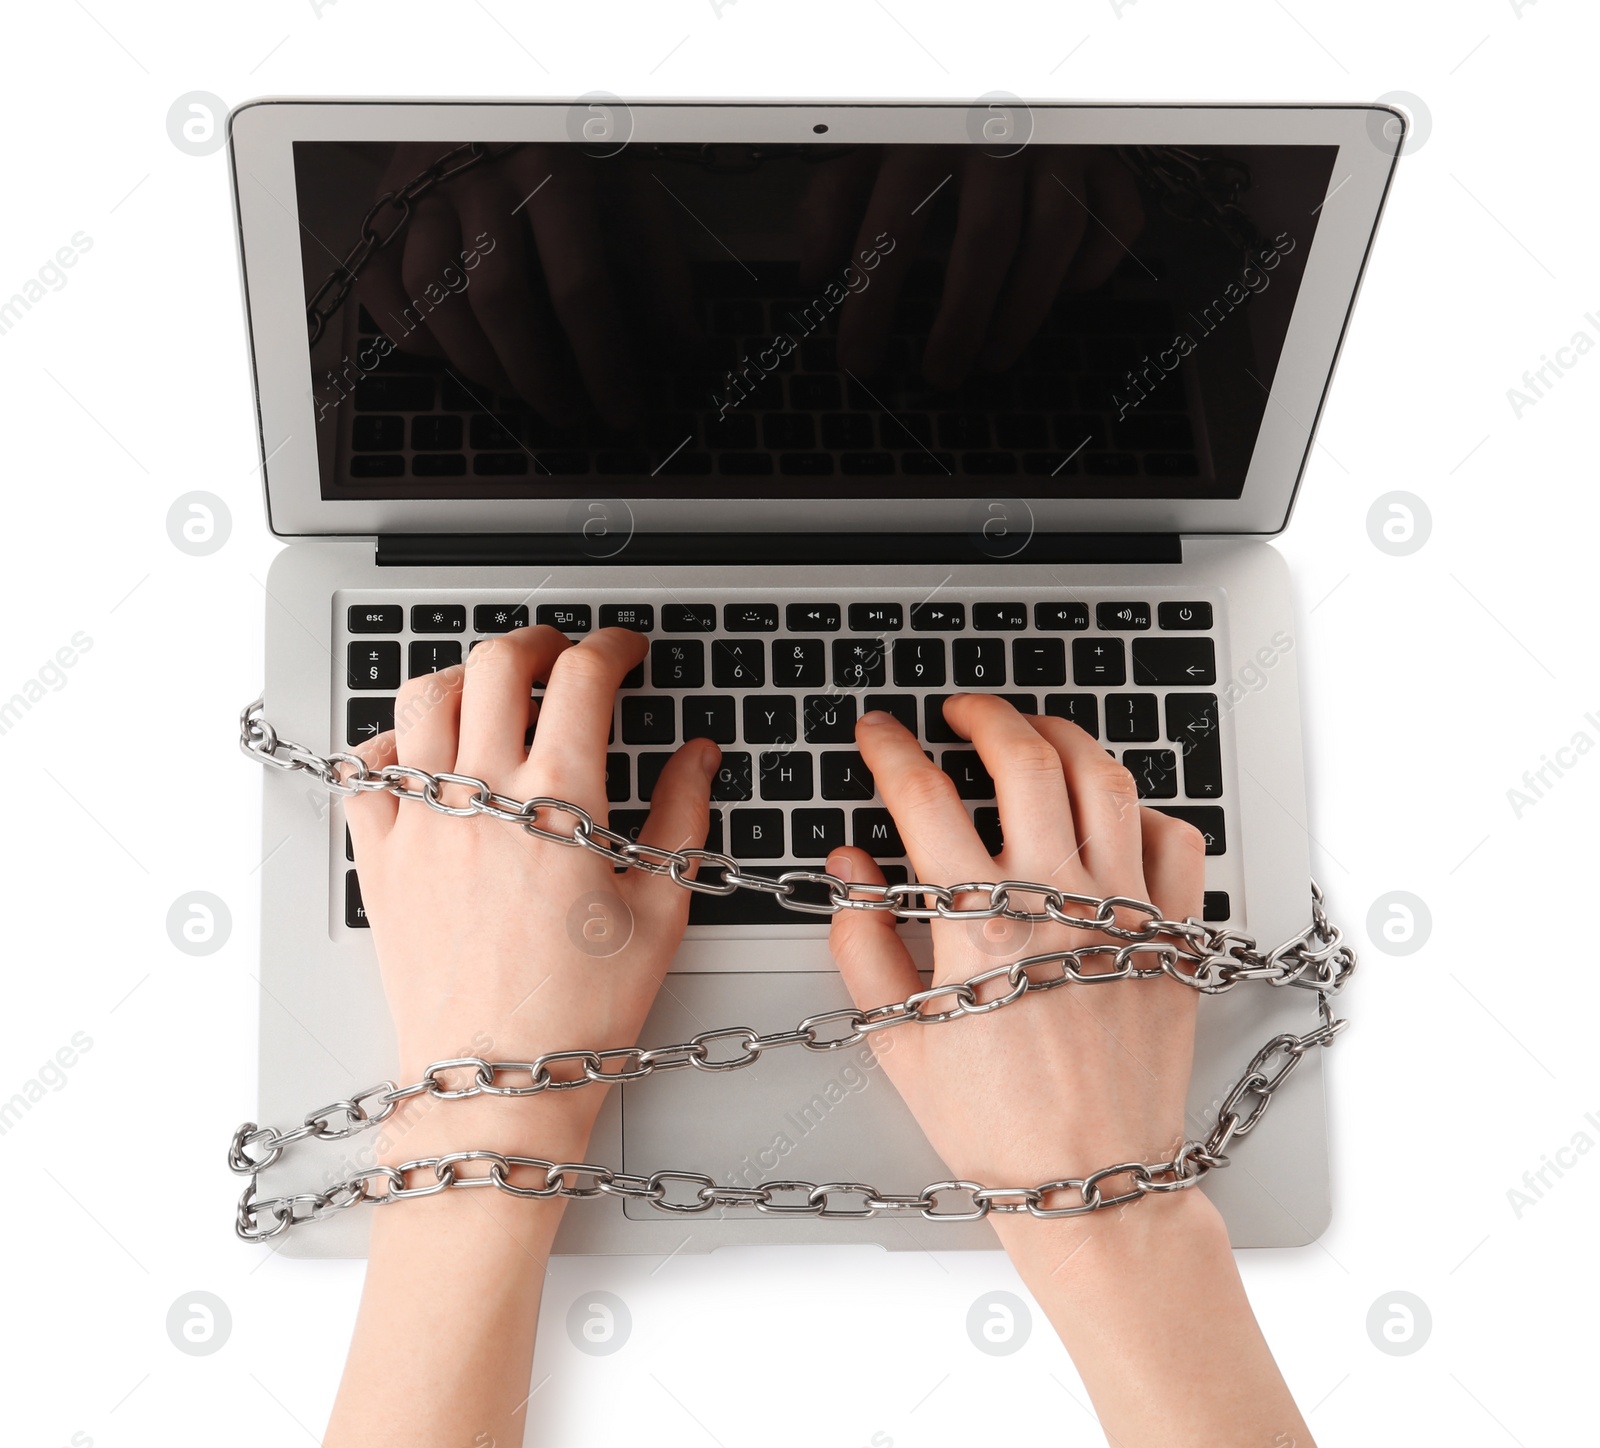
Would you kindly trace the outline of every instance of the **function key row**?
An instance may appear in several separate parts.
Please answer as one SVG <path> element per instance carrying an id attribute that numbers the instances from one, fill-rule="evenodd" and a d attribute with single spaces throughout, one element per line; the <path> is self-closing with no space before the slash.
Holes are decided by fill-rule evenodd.
<path id="1" fill-rule="evenodd" d="M 855 603 L 842 612 L 836 603 L 792 603 L 782 607 L 783 626 L 791 633 L 830 633 L 840 631 L 843 618 L 852 632 L 899 632 L 905 628 L 906 611 L 900 603 Z M 780 606 L 772 603 L 725 604 L 720 611 L 721 628 L 728 633 L 773 633 L 779 630 Z M 933 633 L 963 632 L 969 627 L 966 604 L 928 601 L 909 606 L 910 629 Z M 399 604 L 356 604 L 347 609 L 348 632 L 367 636 L 402 633 L 405 613 Z M 1035 603 L 1032 610 L 1033 627 L 1040 632 L 1086 631 L 1090 625 L 1089 605 L 1071 600 Z M 1020 632 L 1028 628 L 1029 608 L 1021 602 L 981 602 L 971 606 L 971 627 L 978 632 Z M 1095 605 L 1095 626 L 1104 633 L 1149 631 L 1152 617 L 1148 602 L 1103 602 Z M 460 634 L 467 630 L 467 607 L 455 604 L 421 604 L 410 610 L 411 631 L 420 634 Z M 712 633 L 718 629 L 719 611 L 713 604 L 671 604 L 661 607 L 661 630 L 670 633 Z M 473 606 L 472 627 L 479 634 L 503 633 L 530 625 L 528 604 L 494 603 Z M 1161 630 L 1206 631 L 1213 626 L 1213 610 L 1207 601 L 1160 603 L 1155 614 Z M 587 633 L 593 626 L 594 613 L 589 604 L 538 604 L 532 611 L 531 622 L 550 625 L 568 633 Z M 655 631 L 655 606 L 648 604 L 604 604 L 598 610 L 599 626 Z"/>

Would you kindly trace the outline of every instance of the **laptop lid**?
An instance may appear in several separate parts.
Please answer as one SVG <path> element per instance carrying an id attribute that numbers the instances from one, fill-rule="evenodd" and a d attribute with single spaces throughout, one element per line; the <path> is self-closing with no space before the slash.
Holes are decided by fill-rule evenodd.
<path id="1" fill-rule="evenodd" d="M 1037 529 L 1060 533 L 1273 533 L 1286 524 L 1404 134 L 1404 114 L 1381 106 L 1070 105 L 1002 98 L 956 103 L 624 102 L 603 96 L 574 102 L 256 101 L 230 115 L 229 138 L 269 521 L 277 535 L 548 534 L 581 529 L 592 505 L 626 504 L 635 532 L 953 532 L 970 529 L 989 500 L 1023 500 Z"/>

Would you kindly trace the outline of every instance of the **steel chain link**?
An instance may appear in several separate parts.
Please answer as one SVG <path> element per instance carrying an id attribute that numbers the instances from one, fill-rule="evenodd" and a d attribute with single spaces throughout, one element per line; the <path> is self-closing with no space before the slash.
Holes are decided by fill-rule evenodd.
<path id="1" fill-rule="evenodd" d="M 726 896 L 741 888 L 761 891 L 805 915 L 867 909 L 915 920 L 1010 920 L 1064 925 L 1119 940 L 1041 953 L 871 1009 L 847 1008 L 807 1016 L 793 1030 L 761 1033 L 748 1026 L 718 1028 L 673 1045 L 551 1052 L 523 1062 L 464 1057 L 436 1061 L 409 1086 L 385 1081 L 307 1114 L 299 1126 L 281 1131 L 246 1121 L 235 1133 L 228 1152 L 229 1169 L 250 1179 L 236 1212 L 236 1231 L 246 1240 L 267 1241 L 301 1222 L 319 1220 L 367 1201 L 378 1205 L 458 1188 L 493 1188 L 527 1198 L 634 1197 L 665 1213 L 696 1213 L 726 1206 L 751 1206 L 766 1214 L 864 1220 L 886 1212 L 917 1211 L 928 1220 L 977 1220 L 992 1212 L 1050 1218 L 1080 1215 L 1195 1186 L 1213 1168 L 1228 1165 L 1227 1146 L 1251 1131 L 1307 1051 L 1330 1043 L 1348 1022 L 1332 1015 L 1330 1001 L 1355 970 L 1355 957 L 1323 910 L 1321 890 L 1312 881 L 1312 921 L 1301 933 L 1264 952 L 1248 934 L 1165 919 L 1155 905 L 1128 897 L 1091 897 L 1027 881 L 865 885 L 807 868 L 770 876 L 744 874 L 733 857 L 711 850 L 643 847 L 601 825 L 579 806 L 552 797 L 514 800 L 474 777 L 394 765 L 375 770 L 351 753 L 320 754 L 278 736 L 257 699 L 240 713 L 240 748 L 266 767 L 308 774 L 341 798 L 381 789 L 449 816 L 498 818 L 562 846 L 588 848 L 616 865 L 668 876 L 687 889 Z M 1204 1141 L 1187 1141 L 1164 1163 L 1121 1163 L 1090 1174 L 1016 1189 L 955 1180 L 932 1183 L 915 1195 L 885 1195 L 866 1183 L 765 1182 L 756 1187 L 722 1186 L 699 1172 L 661 1171 L 645 1179 L 595 1165 L 472 1151 L 365 1169 L 320 1192 L 257 1198 L 258 1176 L 301 1139 L 342 1140 L 378 1126 L 411 1097 L 523 1096 L 635 1081 L 671 1070 L 732 1071 L 752 1065 L 764 1052 L 794 1045 L 819 1053 L 854 1046 L 873 1033 L 909 1024 L 932 1025 L 1003 1009 L 1032 992 L 1165 975 L 1209 996 L 1248 980 L 1316 990 L 1321 1023 L 1306 1035 L 1280 1034 L 1262 1046 L 1221 1101 L 1216 1125 Z M 940 1194 L 967 1192 L 969 1206 L 942 1210 Z M 542 1183 L 518 1185 L 510 1176 L 519 1169 L 543 1172 Z M 444 803 L 444 786 L 469 791 L 466 804 Z M 692 866 L 721 871 L 720 881 L 686 876 Z M 1029 910 L 1013 903 L 1012 895 L 1038 895 L 1041 907 Z M 801 885 L 825 889 L 826 900 L 796 898 Z M 694 1193 L 669 1200 L 668 1183 L 692 1184 Z M 1108 1196 L 1099 1184 L 1122 1175 L 1130 1181 Z M 1119 910 L 1145 920 L 1133 928 L 1116 923 Z M 1046 1207 L 1046 1200 L 1073 1191 L 1077 1201 Z M 458 1165 L 487 1162 L 483 1172 L 460 1175 Z M 974 907 L 956 903 L 976 893 L 987 899 Z M 570 832 L 550 827 L 558 817 L 570 821 Z M 713 1055 L 712 1042 L 735 1042 Z"/>

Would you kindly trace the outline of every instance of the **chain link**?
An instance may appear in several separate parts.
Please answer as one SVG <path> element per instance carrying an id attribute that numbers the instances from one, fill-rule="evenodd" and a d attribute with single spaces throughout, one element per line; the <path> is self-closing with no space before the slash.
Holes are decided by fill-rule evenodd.
<path id="1" fill-rule="evenodd" d="M 339 797 L 380 789 L 453 817 L 489 816 L 562 846 L 590 849 L 616 865 L 667 875 L 686 888 L 729 894 L 740 888 L 768 893 L 786 907 L 809 915 L 870 908 L 901 919 L 1050 921 L 1112 940 L 1037 954 L 881 1006 L 832 1010 L 807 1017 L 791 1030 L 762 1034 L 745 1025 L 704 1031 L 686 1042 L 660 1046 L 550 1052 L 523 1063 L 464 1056 L 434 1062 L 409 1086 L 385 1081 L 307 1114 L 299 1126 L 281 1131 L 246 1121 L 229 1144 L 228 1167 L 250 1179 L 236 1212 L 236 1230 L 245 1240 L 261 1241 L 368 1201 L 376 1205 L 457 1189 L 492 1188 L 520 1197 L 592 1200 L 607 1195 L 636 1198 L 663 1212 L 693 1213 L 743 1205 L 767 1214 L 858 1220 L 910 1210 L 929 1220 L 977 1220 L 995 1212 L 1057 1219 L 1132 1204 L 1147 1195 L 1188 1189 L 1228 1161 L 1226 1147 L 1251 1131 L 1309 1049 L 1328 1046 L 1348 1022 L 1333 1017 L 1330 1002 L 1355 969 L 1355 956 L 1323 909 L 1322 891 L 1313 880 L 1311 922 L 1301 933 L 1264 952 L 1248 934 L 1166 919 L 1155 905 L 1128 897 L 1092 897 L 1026 881 L 860 885 L 818 870 L 791 870 L 774 877 L 743 874 L 733 857 L 713 851 L 643 848 L 600 825 L 578 805 L 545 796 L 517 802 L 472 776 L 393 765 L 376 770 L 347 752 L 324 756 L 278 736 L 257 699 L 240 713 L 240 747 L 265 767 L 308 774 Z M 1032 992 L 1164 976 L 1213 996 L 1248 980 L 1313 989 L 1318 993 L 1320 1024 L 1306 1035 L 1280 1034 L 1260 1048 L 1220 1103 L 1216 1125 L 1204 1141 L 1188 1141 L 1165 1163 L 1119 1163 L 1090 1174 L 1026 1187 L 993 1187 L 958 1179 L 932 1183 L 916 1194 L 886 1195 L 867 1183 L 785 1181 L 727 1187 L 700 1173 L 663 1171 L 643 1179 L 595 1165 L 473 1151 L 361 1171 L 320 1192 L 257 1198 L 258 1176 L 301 1139 L 343 1140 L 379 1125 L 412 1096 L 452 1100 L 484 1095 L 516 1097 L 638 1080 L 672 1070 L 735 1071 L 789 1045 L 820 1053 L 850 1047 L 874 1033 L 910 1024 L 936 1025 L 1005 1008 Z M 439 791 L 446 786 L 468 791 L 466 804 L 446 805 Z M 721 880 L 691 879 L 682 872 L 695 865 L 720 871 Z M 518 1184 L 512 1172 L 542 1171 L 542 1182 Z M 801 885 L 824 890 L 826 900 L 795 896 Z M 941 1196 L 964 1193 L 968 1204 L 945 1209 Z M 1119 925 L 1118 911 L 1143 917 L 1142 926 Z M 1013 896 L 1038 896 L 1033 909 L 1016 904 Z M 1121 1176 L 1127 1185 L 1102 1192 L 1101 1184 Z M 482 1162 L 486 1170 L 462 1174 L 456 1168 Z M 975 894 L 986 898 L 974 907 L 957 903 Z"/>

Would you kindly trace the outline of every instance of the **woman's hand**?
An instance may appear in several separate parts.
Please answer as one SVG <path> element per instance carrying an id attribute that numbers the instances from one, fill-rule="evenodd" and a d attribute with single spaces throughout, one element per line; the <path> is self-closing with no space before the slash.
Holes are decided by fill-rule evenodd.
<path id="1" fill-rule="evenodd" d="M 633 1046 L 686 925 L 690 893 L 664 877 L 631 870 L 618 875 L 600 854 L 533 837 L 503 820 L 443 816 L 423 805 L 375 792 L 352 797 L 347 817 L 406 1081 L 416 1080 L 430 1062 L 467 1054 L 526 1061 L 550 1051 Z M 373 767 L 394 763 L 484 779 L 495 791 L 520 799 L 545 795 L 573 802 L 602 824 L 606 820 L 605 752 L 617 687 L 646 651 L 643 636 L 617 628 L 598 630 L 578 644 L 542 625 L 486 640 L 472 650 L 465 664 L 406 682 L 396 702 L 396 730 L 364 745 L 361 754 Z M 552 1159 L 561 1151 L 581 1151 L 604 1091 L 593 1088 L 526 1098 L 448 1103 L 452 1110 L 437 1113 L 460 1146 L 493 1144 L 468 1139 L 488 1108 L 503 1147 Z M 680 747 L 659 778 L 641 842 L 676 848 L 703 845 L 708 821 L 709 785 L 721 755 L 712 742 L 697 739 Z M 449 784 L 439 791 L 444 804 L 461 804 L 469 791 Z M 529 703 L 534 681 L 549 681 L 541 704 Z M 523 742 L 530 719 L 537 723 L 531 749 Z"/>
<path id="2" fill-rule="evenodd" d="M 1196 993 L 1170 979 L 1065 988 L 1033 996 L 1017 1006 L 945 1026 L 896 1031 L 883 1065 L 943 1160 L 957 1177 L 1015 1188 L 1077 1176 L 1117 1163 L 1169 1159 L 1185 1137 L 1184 1108 L 1191 1067 Z M 919 880 L 949 885 L 966 881 L 1023 880 L 1096 897 L 1120 895 L 1151 901 L 1173 920 L 1199 914 L 1203 890 L 1203 841 L 1189 825 L 1140 806 L 1131 774 L 1076 724 L 1052 717 L 1023 716 L 997 696 L 957 695 L 946 704 L 946 717 L 975 747 L 995 786 L 1005 844 L 997 860 L 989 858 L 949 777 L 890 715 L 868 713 L 857 728 L 858 747 L 896 821 Z M 934 922 L 935 984 L 957 981 L 1031 953 L 1108 942 L 1105 936 L 1053 924 L 1036 926 L 998 920 Z M 845 911 L 835 917 L 830 944 L 857 1005 L 871 1007 L 904 998 L 922 987 L 914 965 L 887 913 Z M 884 879 L 864 851 L 846 848 L 831 855 L 828 868 L 859 882 Z M 1107 1181 L 1107 1195 L 1132 1189 L 1122 1176 Z M 1039 897 L 1018 895 L 1020 908 L 1039 909 Z"/>

